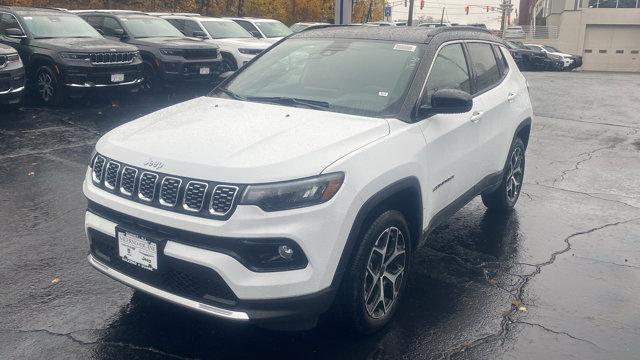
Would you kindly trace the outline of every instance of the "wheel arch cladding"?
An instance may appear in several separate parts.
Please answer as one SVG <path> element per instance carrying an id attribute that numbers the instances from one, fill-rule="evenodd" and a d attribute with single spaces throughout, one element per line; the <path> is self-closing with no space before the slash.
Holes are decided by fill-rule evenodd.
<path id="1" fill-rule="evenodd" d="M 412 176 L 397 181 L 385 187 L 366 200 L 358 212 L 355 219 L 348 237 L 336 270 L 332 283 L 332 287 L 336 288 L 340 286 L 341 279 L 352 260 L 355 249 L 360 242 L 369 225 L 381 214 L 385 211 L 390 210 L 396 210 L 401 212 L 404 216 L 409 226 L 411 247 L 415 250 L 422 232 L 423 212 L 421 189 L 418 178 Z"/>
<path id="2" fill-rule="evenodd" d="M 528 119 L 523 120 L 518 126 L 515 133 L 514 138 L 520 138 L 523 142 L 526 150 L 526 148 L 527 148 L 530 135 L 532 121 L 531 118 L 526 118 Z"/>

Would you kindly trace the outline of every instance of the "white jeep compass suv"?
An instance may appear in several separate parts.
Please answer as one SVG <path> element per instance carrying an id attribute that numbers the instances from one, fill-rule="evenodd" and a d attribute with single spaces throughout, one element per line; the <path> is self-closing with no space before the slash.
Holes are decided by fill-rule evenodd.
<path id="1" fill-rule="evenodd" d="M 414 251 L 435 227 L 477 195 L 494 211 L 509 210 L 515 205 L 521 190 L 532 112 L 526 82 L 501 40 L 482 29 L 461 27 L 408 28 L 336 27 L 308 30 L 291 36 L 230 76 L 210 94 L 153 113 L 112 130 L 99 140 L 83 186 L 89 202 L 85 223 L 90 246 L 89 262 L 99 271 L 130 286 L 166 300 L 217 317 L 280 328 L 299 329 L 313 327 L 320 315 L 330 309 L 359 333 L 370 333 L 389 322 L 401 302 Z"/>

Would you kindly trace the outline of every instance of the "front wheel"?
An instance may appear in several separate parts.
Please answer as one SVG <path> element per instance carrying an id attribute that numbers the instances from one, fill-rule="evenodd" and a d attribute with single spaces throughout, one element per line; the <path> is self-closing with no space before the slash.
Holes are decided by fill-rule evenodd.
<path id="1" fill-rule="evenodd" d="M 487 208 L 501 211 L 511 210 L 515 205 L 521 192 L 522 183 L 524 178 L 525 162 L 525 147 L 522 139 L 516 138 L 511 147 L 506 165 L 503 171 L 502 181 L 497 189 L 489 193 L 482 194 L 482 200 Z"/>
<path id="2" fill-rule="evenodd" d="M 346 321 L 355 332 L 362 334 L 370 334 L 380 329 L 389 323 L 397 309 L 405 289 L 407 273 L 409 269 L 411 254 L 410 237 L 406 220 L 400 212 L 391 209 L 379 215 L 371 224 L 361 240 L 354 259 L 343 280 L 339 301 L 339 314 L 342 321 Z"/>
<path id="3" fill-rule="evenodd" d="M 37 97 L 40 102 L 46 105 L 57 105 L 61 104 L 64 98 L 64 94 L 60 79 L 59 78 L 50 66 L 41 66 L 36 73 L 36 83 Z"/>

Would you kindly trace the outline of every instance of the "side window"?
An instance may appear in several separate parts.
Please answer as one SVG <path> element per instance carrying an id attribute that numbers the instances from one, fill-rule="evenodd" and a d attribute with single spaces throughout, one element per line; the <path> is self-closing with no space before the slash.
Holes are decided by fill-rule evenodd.
<path id="1" fill-rule="evenodd" d="M 21 27 L 18 22 L 16 18 L 12 15 L 7 13 L 1 13 L 0 16 L 0 35 L 5 35 L 5 30 L 11 28 L 16 28 L 21 29 Z"/>
<path id="2" fill-rule="evenodd" d="M 241 20 L 237 20 L 236 22 L 242 27 L 253 35 L 254 33 L 258 32 L 257 28 L 254 25 L 247 21 Z"/>
<path id="3" fill-rule="evenodd" d="M 184 31 L 182 31 L 184 35 L 191 37 L 193 37 L 193 33 L 196 31 L 203 31 L 200 27 L 197 22 L 190 20 L 186 20 L 184 26 Z"/>
<path id="4" fill-rule="evenodd" d="M 103 19 L 103 23 L 102 27 L 105 36 L 112 36 L 116 37 L 124 33 L 124 30 L 120 24 L 117 20 L 111 17 L 104 17 Z"/>
<path id="5" fill-rule="evenodd" d="M 185 23 L 183 20 L 175 19 L 165 19 L 170 23 L 185 35 L 187 35 L 184 28 L 185 28 Z"/>
<path id="6" fill-rule="evenodd" d="M 496 45 L 493 45 L 493 48 L 501 73 L 502 76 L 506 75 L 509 69 L 509 67 L 508 63 L 500 46 Z"/>
<path id="7" fill-rule="evenodd" d="M 425 87 L 425 94 L 422 101 L 423 106 L 431 103 L 431 97 L 437 90 L 444 89 L 455 89 L 464 91 L 470 93 L 470 79 L 468 66 L 463 49 L 461 44 L 451 44 L 443 47 L 438 54 L 431 69 L 430 74 Z"/>
<path id="8" fill-rule="evenodd" d="M 82 16 L 83 19 L 87 22 L 93 27 L 97 29 L 102 30 L 102 18 L 98 16 Z"/>
<path id="9" fill-rule="evenodd" d="M 481 92 L 499 83 L 502 77 L 491 45 L 486 43 L 475 43 L 467 43 L 467 47 L 470 55 L 471 62 L 476 74 L 476 92 Z"/>

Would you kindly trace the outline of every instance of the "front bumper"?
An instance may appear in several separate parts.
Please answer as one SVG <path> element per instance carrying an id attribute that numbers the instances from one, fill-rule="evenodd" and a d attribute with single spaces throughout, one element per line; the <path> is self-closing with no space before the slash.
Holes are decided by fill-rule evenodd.
<path id="1" fill-rule="evenodd" d="M 123 87 L 132 87 L 141 83 L 144 79 L 144 75 L 141 64 L 132 64 L 130 65 L 84 66 L 65 66 L 61 68 L 62 76 L 64 85 L 71 88 L 80 89 L 102 88 Z M 112 82 L 112 75 L 123 75 L 122 81 Z"/>
<path id="2" fill-rule="evenodd" d="M 220 58 L 220 59 L 171 61 L 161 61 L 159 67 L 159 73 L 163 80 L 173 82 L 207 82 L 215 80 L 222 71 L 222 63 Z M 206 74 L 200 73 L 204 69 L 208 69 Z"/>
<path id="3" fill-rule="evenodd" d="M 25 87 L 25 73 L 24 68 L 21 66 L 14 68 L 8 68 L 0 69 L 0 103 L 16 103 L 20 101 Z"/>

